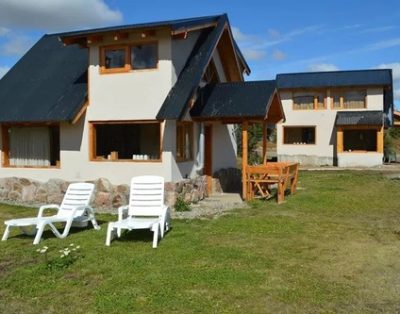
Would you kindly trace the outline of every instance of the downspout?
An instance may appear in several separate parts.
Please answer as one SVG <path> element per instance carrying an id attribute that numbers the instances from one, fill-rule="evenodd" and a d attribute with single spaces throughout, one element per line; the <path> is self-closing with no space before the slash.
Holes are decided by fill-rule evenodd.
<path id="1" fill-rule="evenodd" d="M 204 122 L 200 123 L 200 128 L 198 144 L 198 148 L 197 152 L 196 161 L 195 170 L 198 175 L 202 174 L 202 172 L 204 168 L 204 159 L 205 145 L 204 126 Z"/>

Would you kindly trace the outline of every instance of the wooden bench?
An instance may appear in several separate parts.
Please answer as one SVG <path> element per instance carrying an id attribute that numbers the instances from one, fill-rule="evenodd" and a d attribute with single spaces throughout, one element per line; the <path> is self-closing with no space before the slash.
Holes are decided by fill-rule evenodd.
<path id="1" fill-rule="evenodd" d="M 299 163 L 291 163 L 277 162 L 275 163 L 268 163 L 263 165 L 253 166 L 247 166 L 246 170 L 247 174 L 247 192 L 246 199 L 252 199 L 256 197 L 269 198 L 271 195 L 270 191 L 272 185 L 277 185 L 277 202 L 280 203 L 284 202 L 285 192 L 289 186 L 291 195 L 296 191 L 298 176 L 298 171 Z"/>

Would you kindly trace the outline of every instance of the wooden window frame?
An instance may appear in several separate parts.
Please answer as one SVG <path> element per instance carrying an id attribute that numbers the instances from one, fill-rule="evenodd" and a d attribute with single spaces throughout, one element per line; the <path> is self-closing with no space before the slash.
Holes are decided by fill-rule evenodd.
<path id="1" fill-rule="evenodd" d="M 163 123 L 158 120 L 122 120 L 110 121 L 89 121 L 89 161 L 94 162 L 124 162 L 157 163 L 162 162 L 162 158 L 163 128 Z M 106 125 L 109 124 L 158 124 L 159 126 L 160 137 L 159 150 L 159 159 L 150 159 L 146 160 L 142 159 L 117 159 L 113 160 L 109 159 L 103 159 L 99 158 L 96 154 L 96 142 L 97 138 L 96 129 L 96 125 Z"/>
<path id="2" fill-rule="evenodd" d="M 1 166 L 4 168 L 9 168 L 32 169 L 61 169 L 61 164 L 60 160 L 56 160 L 56 165 L 44 166 L 18 166 L 10 165 L 10 146 L 9 129 L 13 127 L 58 127 L 60 131 L 60 125 L 57 123 L 19 123 L 15 124 L 2 124 L 1 128 L 2 136 L 2 143 Z M 60 154 L 61 152 L 61 148 L 60 137 L 59 139 L 60 149 Z M 61 153 L 59 158 L 61 159 Z"/>
<path id="3" fill-rule="evenodd" d="M 317 129 L 316 125 L 295 125 L 291 126 L 282 126 L 282 135 L 283 133 L 282 140 L 282 145 L 292 145 L 301 147 L 304 146 L 317 145 Z M 288 128 L 301 128 L 299 129 L 306 128 L 314 128 L 314 143 L 299 144 L 289 143 L 285 143 L 285 136 L 286 138 L 285 129 L 287 129 Z"/>
<path id="4" fill-rule="evenodd" d="M 382 126 L 340 126 L 336 128 L 337 136 L 337 152 L 340 153 L 350 154 L 359 153 L 384 153 L 384 127 Z M 347 130 L 375 130 L 377 138 L 376 143 L 376 150 L 374 151 L 361 150 L 347 151 L 344 150 L 344 131 L 346 131 Z"/>
<path id="5" fill-rule="evenodd" d="M 368 109 L 368 100 L 367 102 L 368 97 L 368 93 L 367 88 L 361 88 L 347 88 L 331 89 L 330 92 L 330 106 L 332 110 L 364 110 Z M 361 91 L 365 92 L 364 103 L 364 107 L 362 108 L 344 108 L 344 94 L 350 91 Z M 334 97 L 336 93 L 336 97 L 339 93 L 339 99 L 340 107 L 334 107 Z"/>
<path id="6" fill-rule="evenodd" d="M 158 41 L 143 41 L 139 42 L 135 42 L 117 45 L 109 45 L 100 47 L 100 74 L 126 73 L 133 71 L 153 71 L 159 69 L 159 45 Z M 156 67 L 152 68 L 138 69 L 133 68 L 132 63 L 131 57 L 132 47 L 144 45 L 150 45 L 155 43 L 157 48 L 156 50 L 157 54 L 157 63 Z M 125 53 L 125 66 L 120 68 L 115 68 L 107 69 L 105 66 L 105 51 L 111 49 L 124 49 Z"/>
<path id="7" fill-rule="evenodd" d="M 308 111 L 315 110 L 317 111 L 326 110 L 328 106 L 328 101 L 327 99 L 328 95 L 327 91 L 323 90 L 316 90 L 312 89 L 314 90 L 297 90 L 292 92 L 292 110 L 295 111 Z M 295 96 L 295 94 L 301 92 L 305 93 L 309 92 L 311 97 L 313 94 L 313 108 L 311 109 L 303 109 L 295 108 L 295 98 L 298 97 L 302 97 L 300 96 Z M 319 93 L 324 95 L 323 98 L 323 108 L 318 108 L 318 95 Z"/>
<path id="8" fill-rule="evenodd" d="M 177 121 L 176 124 L 176 161 L 179 162 L 184 162 L 193 161 L 193 157 L 194 153 L 193 148 L 193 141 L 194 137 L 193 134 L 194 130 L 193 126 L 193 122 L 189 121 Z M 190 156 L 189 158 L 181 157 L 181 156 L 185 154 L 180 153 L 179 155 L 179 150 L 182 150 L 182 153 L 185 149 L 185 142 L 182 147 L 182 148 L 179 146 L 182 140 L 182 134 L 180 134 L 180 130 L 185 131 L 187 127 L 188 129 L 189 127 L 189 142 Z M 184 137 L 183 140 L 184 142 Z"/>

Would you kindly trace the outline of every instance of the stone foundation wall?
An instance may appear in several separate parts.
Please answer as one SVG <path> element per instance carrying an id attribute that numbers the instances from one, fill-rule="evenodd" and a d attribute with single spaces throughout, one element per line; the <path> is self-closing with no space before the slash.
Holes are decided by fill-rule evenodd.
<path id="1" fill-rule="evenodd" d="M 0 178 L 0 202 L 10 203 L 20 205 L 37 206 L 45 204 L 60 204 L 67 189 L 70 182 L 59 179 L 51 179 L 45 183 L 25 178 L 10 177 L 8 178 Z M 95 196 L 90 204 L 99 212 L 111 212 L 116 213 L 116 209 L 120 206 L 128 204 L 129 194 L 129 185 L 112 185 L 110 181 L 104 178 L 100 178 L 90 182 L 95 184 Z M 205 176 L 194 179 L 187 179 L 177 183 L 173 183 L 169 182 L 165 183 L 165 201 L 168 206 L 173 207 L 179 195 L 188 203 L 195 203 L 203 199 L 207 196 L 206 181 Z"/>

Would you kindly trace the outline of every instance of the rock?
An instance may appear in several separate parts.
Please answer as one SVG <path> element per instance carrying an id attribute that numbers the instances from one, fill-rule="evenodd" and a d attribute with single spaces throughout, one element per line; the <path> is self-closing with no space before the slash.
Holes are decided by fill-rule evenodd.
<path id="1" fill-rule="evenodd" d="M 18 181 L 22 186 L 28 186 L 32 185 L 32 183 L 29 179 L 23 178 L 19 178 Z"/>
<path id="2" fill-rule="evenodd" d="M 12 191 L 8 193 L 7 199 L 14 201 L 22 200 L 21 199 L 21 193 L 20 193 L 17 191 Z"/>
<path id="3" fill-rule="evenodd" d="M 120 185 L 116 186 L 115 191 L 116 193 L 123 194 L 128 196 L 129 194 L 130 189 L 129 185 L 125 184 Z"/>
<path id="4" fill-rule="evenodd" d="M 170 191 L 165 193 L 165 204 L 171 208 L 175 205 L 177 198 L 177 193 L 173 191 Z"/>
<path id="5" fill-rule="evenodd" d="M 47 197 L 47 202 L 45 203 L 51 204 L 55 204 L 59 205 L 61 204 L 64 197 L 64 194 L 58 193 L 56 194 L 48 194 Z"/>
<path id="6" fill-rule="evenodd" d="M 22 192 L 21 194 L 21 198 L 23 202 L 31 203 L 34 201 L 35 197 L 36 189 L 35 185 L 31 184 L 29 185 L 27 185 L 23 186 Z"/>
<path id="7" fill-rule="evenodd" d="M 112 206 L 113 208 L 117 208 L 121 206 L 129 204 L 128 203 L 128 197 L 127 197 L 123 194 L 115 194 L 115 195 L 112 200 Z"/>
<path id="8" fill-rule="evenodd" d="M 114 187 L 113 186 L 109 180 L 105 178 L 99 178 L 99 179 L 95 181 L 96 190 L 99 192 L 102 192 L 111 193 L 114 191 Z"/>
<path id="9" fill-rule="evenodd" d="M 110 208 L 112 205 L 112 200 L 111 193 L 103 192 L 97 192 L 97 193 L 94 200 L 94 205 L 97 209 L 97 207 L 106 208 Z"/>

